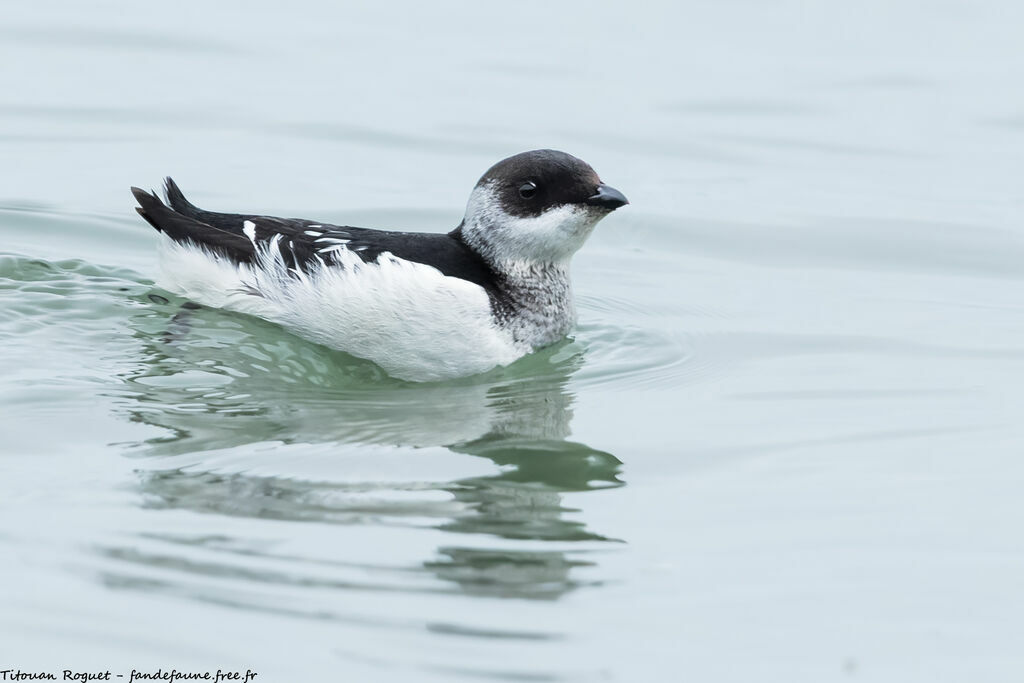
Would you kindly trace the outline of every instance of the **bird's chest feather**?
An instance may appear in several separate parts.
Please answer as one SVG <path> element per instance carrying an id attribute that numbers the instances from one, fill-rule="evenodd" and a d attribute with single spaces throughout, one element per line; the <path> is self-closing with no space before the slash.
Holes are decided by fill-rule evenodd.
<path id="1" fill-rule="evenodd" d="M 538 348 L 558 341 L 570 331 L 575 323 L 576 315 L 567 266 L 545 265 L 510 269 L 502 287 L 503 294 L 514 311 L 513 315 L 505 317 L 504 325 L 513 335 L 516 341 Z"/>

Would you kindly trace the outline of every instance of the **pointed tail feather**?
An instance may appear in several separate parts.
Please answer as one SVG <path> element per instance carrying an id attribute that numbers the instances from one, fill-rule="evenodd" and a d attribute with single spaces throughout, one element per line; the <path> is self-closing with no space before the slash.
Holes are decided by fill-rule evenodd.
<path id="1" fill-rule="evenodd" d="M 169 176 L 164 179 L 164 186 L 165 194 L 168 204 L 176 211 L 187 216 L 198 218 L 202 211 L 188 201 L 185 197 L 183 193 L 172 178 Z"/>
<path id="2" fill-rule="evenodd" d="M 152 226 L 159 231 L 163 231 L 161 227 L 157 222 L 155 216 L 159 215 L 160 209 L 167 210 L 167 208 L 160 200 L 154 192 L 147 192 L 137 187 L 132 186 L 131 191 L 139 205 L 135 210 L 141 216 Z"/>
<path id="3" fill-rule="evenodd" d="M 155 192 L 148 192 L 133 186 L 130 190 L 140 205 L 135 210 L 152 226 L 177 242 L 194 244 L 226 256 L 238 262 L 251 260 L 255 251 L 252 242 L 242 234 L 221 229 L 176 211 L 162 202 Z"/>

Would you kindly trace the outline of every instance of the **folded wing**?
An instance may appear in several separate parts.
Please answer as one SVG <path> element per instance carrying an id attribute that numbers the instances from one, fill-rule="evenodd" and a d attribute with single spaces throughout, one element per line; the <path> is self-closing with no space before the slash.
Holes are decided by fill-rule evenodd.
<path id="1" fill-rule="evenodd" d="M 156 194 L 133 187 L 132 192 L 139 204 L 136 211 L 156 229 L 177 242 L 194 244 L 239 264 L 250 264 L 256 261 L 257 249 L 278 248 L 287 266 L 299 270 L 315 265 L 340 265 L 342 251 L 355 254 L 364 262 L 373 262 L 382 254 L 431 266 L 448 276 L 467 280 L 484 288 L 494 301 L 500 298 L 499 283 L 494 272 L 482 258 L 463 243 L 457 230 L 447 234 L 398 232 L 337 225 L 302 219 L 205 211 L 191 204 L 171 177 L 165 180 L 166 205 Z"/>

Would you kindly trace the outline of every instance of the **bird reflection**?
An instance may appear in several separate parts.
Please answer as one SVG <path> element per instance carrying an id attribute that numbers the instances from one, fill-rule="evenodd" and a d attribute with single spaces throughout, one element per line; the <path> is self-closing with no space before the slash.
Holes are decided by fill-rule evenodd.
<path id="1" fill-rule="evenodd" d="M 153 301 L 164 315 L 162 331 L 151 315 L 139 319 L 136 334 L 142 346 L 141 360 L 125 377 L 121 402 L 129 419 L 162 428 L 163 435 L 135 445 L 133 454 L 173 465 L 139 469 L 146 506 L 246 517 L 354 525 L 382 518 L 435 519 L 434 527 L 452 534 L 452 540 L 421 566 L 454 590 L 465 594 L 553 600 L 582 585 L 572 577 L 574 568 L 590 563 L 577 553 L 517 549 L 504 540 L 491 549 L 480 538 L 568 542 L 612 542 L 580 521 L 563 504 L 563 494 L 622 485 L 618 458 L 569 439 L 574 397 L 566 386 L 582 362 L 582 348 L 568 341 L 513 366 L 478 377 L 438 384 L 413 384 L 391 379 L 371 364 L 306 343 L 267 323 L 219 311 L 180 307 L 180 301 Z M 415 490 L 444 494 L 397 502 L 387 483 L 334 479 L 329 482 L 202 467 L 202 454 L 261 445 L 317 444 L 342 457 L 351 448 L 398 446 L 436 448 L 485 459 L 499 468 L 497 474 L 417 484 Z M 474 535 L 474 545 L 455 542 L 460 534 Z M 175 465 L 187 453 L 190 467 Z"/>

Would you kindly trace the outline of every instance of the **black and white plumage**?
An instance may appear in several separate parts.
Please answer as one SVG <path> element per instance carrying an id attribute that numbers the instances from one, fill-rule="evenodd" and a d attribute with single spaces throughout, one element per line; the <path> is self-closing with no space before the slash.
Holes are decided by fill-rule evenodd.
<path id="1" fill-rule="evenodd" d="M 278 323 L 311 340 L 372 360 L 396 377 L 422 382 L 478 373 L 509 362 L 567 335 L 575 321 L 568 262 L 601 218 L 628 202 L 620 192 L 603 184 L 590 165 L 560 151 L 538 150 L 511 156 L 488 169 L 472 191 L 462 224 L 447 234 L 397 232 L 335 225 L 309 220 L 203 211 L 189 203 L 172 179 L 166 179 L 167 205 L 152 193 L 132 187 L 140 215 L 167 238 L 162 241 L 163 285 L 202 304 L 253 314 Z"/>

